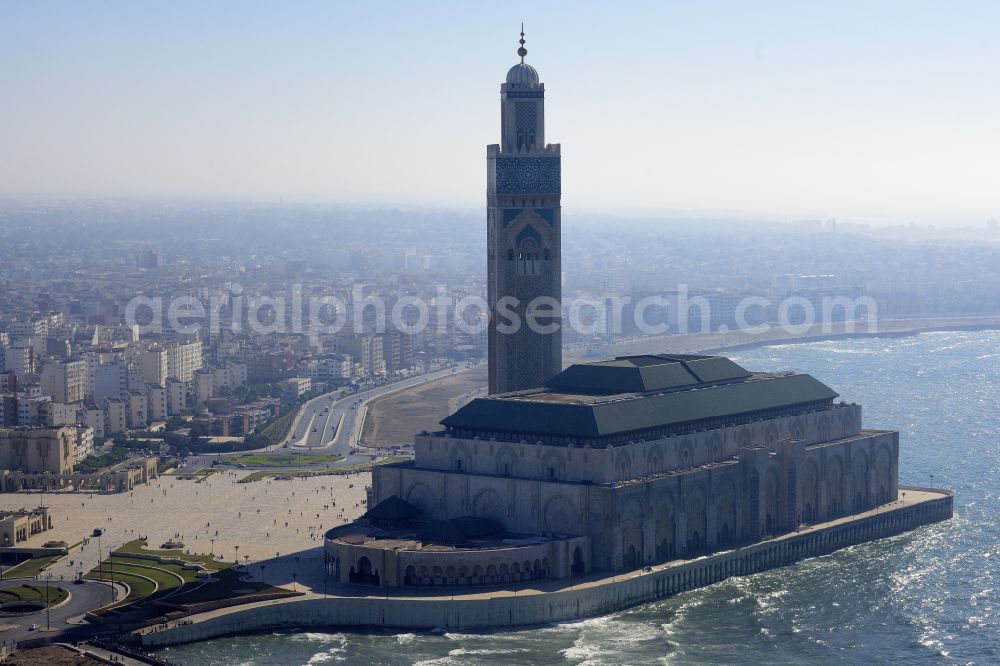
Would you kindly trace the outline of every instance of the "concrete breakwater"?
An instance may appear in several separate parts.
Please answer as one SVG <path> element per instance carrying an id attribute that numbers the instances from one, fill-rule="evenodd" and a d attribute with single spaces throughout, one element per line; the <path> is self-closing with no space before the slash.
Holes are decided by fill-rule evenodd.
<path id="1" fill-rule="evenodd" d="M 144 648 L 156 648 L 235 634 L 299 627 L 388 627 L 406 629 L 514 627 L 575 620 L 607 614 L 725 580 L 730 577 L 753 574 L 829 553 L 846 547 L 896 535 L 952 517 L 954 499 L 949 491 L 900 487 L 902 499 L 867 512 L 816 525 L 745 546 L 689 560 L 674 561 L 615 576 L 587 580 L 557 588 L 494 591 L 458 589 L 455 596 L 358 596 L 330 595 L 271 601 L 190 616 L 182 624 L 139 634 Z"/>

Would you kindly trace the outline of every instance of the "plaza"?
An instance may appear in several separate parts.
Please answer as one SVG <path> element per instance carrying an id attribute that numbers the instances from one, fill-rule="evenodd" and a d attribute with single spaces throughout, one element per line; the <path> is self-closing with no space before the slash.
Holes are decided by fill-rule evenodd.
<path id="1" fill-rule="evenodd" d="M 105 558 L 111 550 L 144 535 L 153 549 L 168 541 L 183 542 L 186 552 L 220 555 L 230 561 L 249 562 L 251 574 L 256 578 L 262 574 L 272 584 L 315 588 L 322 585 L 322 531 L 356 518 L 364 512 L 365 487 L 370 483 L 370 473 L 238 483 L 248 472 L 219 471 L 200 482 L 166 474 L 125 494 L 96 494 L 63 491 L 45 493 L 44 502 L 54 517 L 51 529 L 30 537 L 22 546 L 41 546 L 45 541 L 60 540 L 72 545 L 69 553 L 46 570 L 57 578 L 71 579 L 79 571 L 87 572 L 98 564 L 98 547 Z M 38 503 L 40 494 L 10 493 L 0 495 L 0 512 L 14 511 Z M 96 527 L 104 531 L 100 540 L 90 537 Z M 88 538 L 90 543 L 73 546 Z"/>

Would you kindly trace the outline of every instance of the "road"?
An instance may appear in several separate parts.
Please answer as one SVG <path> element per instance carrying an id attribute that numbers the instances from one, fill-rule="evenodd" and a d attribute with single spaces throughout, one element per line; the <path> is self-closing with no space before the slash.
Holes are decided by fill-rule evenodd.
<path id="1" fill-rule="evenodd" d="M 291 436 L 285 446 L 292 450 L 341 455 L 346 458 L 359 457 L 361 462 L 369 458 L 370 454 L 363 453 L 359 456 L 354 451 L 360 426 L 359 415 L 363 417 L 366 404 L 373 399 L 391 393 L 416 386 L 468 370 L 464 367 L 449 367 L 404 379 L 343 397 L 335 401 L 336 393 L 320 396 L 307 403 Z"/>
<path id="2" fill-rule="evenodd" d="M 344 459 L 337 466 L 349 466 L 371 462 L 374 451 L 356 446 L 367 404 L 374 398 L 466 371 L 472 368 L 462 366 L 443 368 L 378 386 L 358 393 L 346 393 L 341 389 L 314 398 L 305 404 L 297 417 L 285 442 L 269 447 L 265 451 L 280 451 L 284 453 L 308 453 L 326 455 L 341 455 Z M 185 466 L 192 471 L 212 465 L 214 460 L 221 460 L 224 465 L 227 457 L 242 455 L 248 452 L 224 454 L 204 454 L 189 456 Z M 326 463 L 314 465 L 302 465 L 295 468 L 326 467 Z"/>
<path id="3" fill-rule="evenodd" d="M 59 581 L 57 576 L 49 583 L 54 587 L 59 586 L 71 593 L 71 598 L 60 606 L 50 609 L 48 619 L 44 610 L 22 615 L 0 615 L 0 624 L 12 627 L 0 632 L 0 639 L 8 641 L 19 640 L 41 636 L 53 636 L 68 631 L 74 632 L 89 629 L 89 634 L 95 630 L 91 627 L 82 627 L 74 621 L 90 610 L 112 603 L 113 591 L 110 585 L 88 581 L 81 584 L 75 584 L 70 580 Z M 0 582 L 0 588 L 30 584 L 37 587 L 44 587 L 44 580 L 24 579 L 13 579 Z M 33 623 L 41 626 L 38 630 L 28 630 Z"/>

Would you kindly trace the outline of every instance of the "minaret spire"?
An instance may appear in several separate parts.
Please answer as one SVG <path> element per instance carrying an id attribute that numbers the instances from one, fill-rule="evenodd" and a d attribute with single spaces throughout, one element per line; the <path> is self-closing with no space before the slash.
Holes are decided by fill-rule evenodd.
<path id="1" fill-rule="evenodd" d="M 524 59 L 527 54 L 527 50 L 524 46 L 525 43 L 524 34 L 525 36 L 523 23 L 522 21 L 521 28 L 519 44 L 521 45 L 517 51 L 517 53 L 521 58 L 521 62 L 524 63 Z"/>

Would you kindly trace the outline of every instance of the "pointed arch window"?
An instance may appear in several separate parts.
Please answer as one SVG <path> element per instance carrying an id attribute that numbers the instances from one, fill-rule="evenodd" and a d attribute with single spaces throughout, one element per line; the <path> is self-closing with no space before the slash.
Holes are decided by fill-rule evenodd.
<path id="1" fill-rule="evenodd" d="M 533 239 L 527 239 L 521 245 L 518 251 L 517 260 L 517 274 L 527 276 L 536 276 L 540 274 L 540 267 L 541 255 L 538 247 Z"/>

